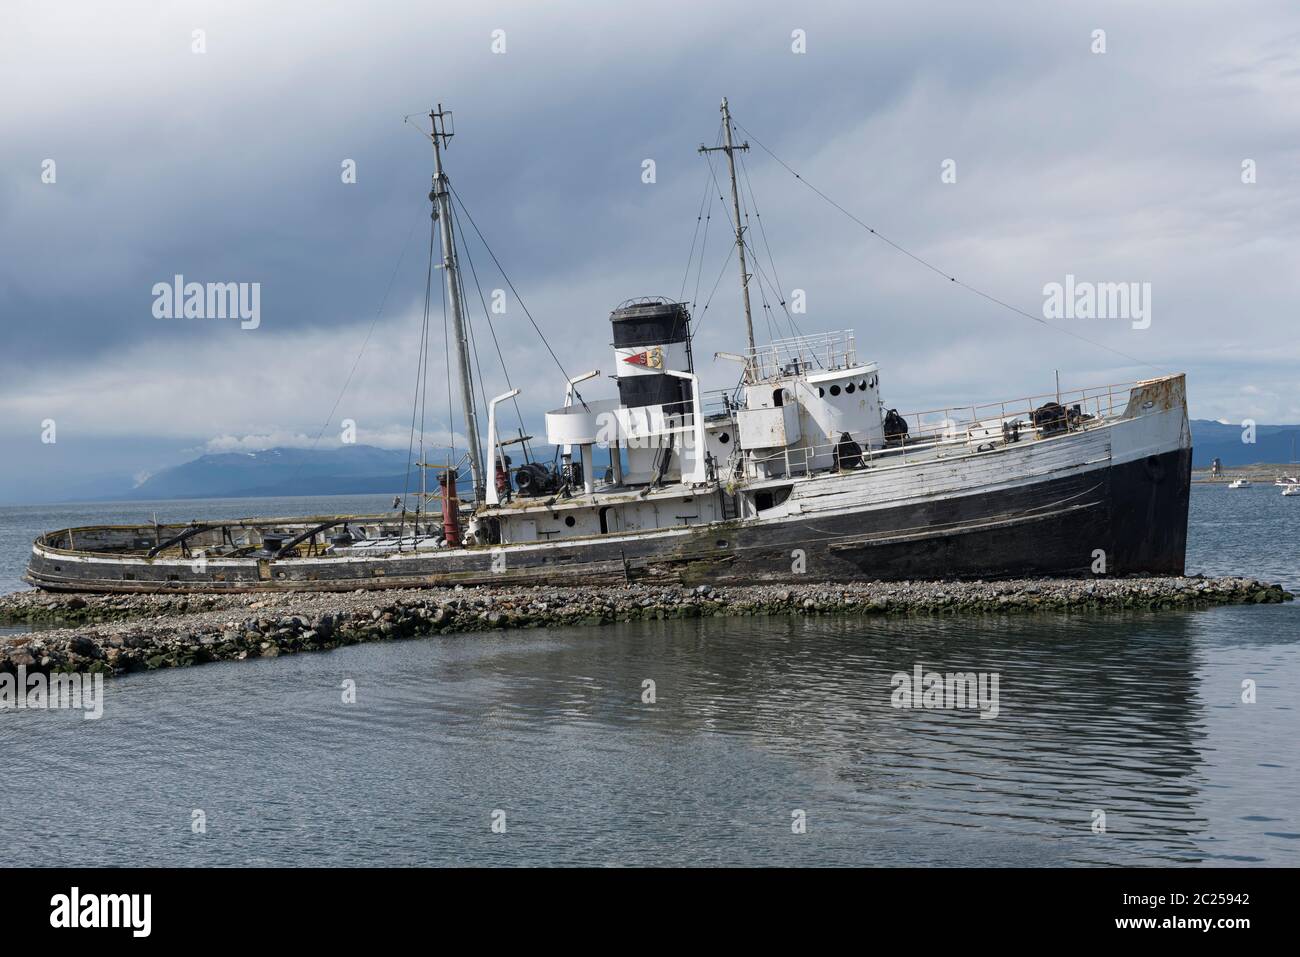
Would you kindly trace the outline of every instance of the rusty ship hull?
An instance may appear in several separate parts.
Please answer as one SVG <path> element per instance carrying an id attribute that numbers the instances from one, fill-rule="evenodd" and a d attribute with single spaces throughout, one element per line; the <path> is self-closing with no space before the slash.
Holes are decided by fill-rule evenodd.
<path id="1" fill-rule="evenodd" d="M 249 520 L 209 526 L 93 526 L 48 533 L 35 542 L 26 581 L 47 590 L 107 592 L 196 592 L 315 591 L 504 584 L 575 585 L 632 581 L 727 584 L 770 582 L 980 578 L 1141 573 L 1179 575 L 1184 571 L 1192 450 L 1181 375 L 1136 385 L 1123 412 L 1078 431 L 973 447 L 955 442 L 834 472 L 772 479 L 730 489 L 721 479 L 690 491 L 659 492 L 659 501 L 680 512 L 685 501 L 699 512 L 737 518 L 683 523 L 676 515 L 667 527 L 597 533 L 462 547 L 420 547 L 430 539 L 399 530 L 392 518 L 356 516 Z M 655 497 L 627 489 L 610 488 L 548 504 L 543 515 L 561 529 L 569 515 L 633 507 L 663 512 Z M 362 537 L 346 548 L 330 544 L 330 531 L 344 526 Z M 773 490 L 784 496 L 780 504 L 757 510 L 753 504 L 773 501 Z M 513 505 L 536 516 L 536 503 Z M 513 509 L 509 503 L 496 509 L 505 518 Z"/>

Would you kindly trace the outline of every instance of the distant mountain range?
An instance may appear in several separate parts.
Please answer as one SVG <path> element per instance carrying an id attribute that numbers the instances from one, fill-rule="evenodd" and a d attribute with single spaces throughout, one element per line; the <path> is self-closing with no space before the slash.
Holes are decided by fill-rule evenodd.
<path id="1" fill-rule="evenodd" d="M 1290 463 L 1300 452 L 1300 425 L 1256 425 L 1254 444 L 1242 442 L 1244 430 L 1240 424 L 1226 424 L 1209 420 L 1192 420 L 1191 425 L 1194 445 L 1193 464 L 1195 468 L 1208 468 L 1217 457 L 1226 468 L 1260 463 L 1277 464 Z"/>
<path id="2" fill-rule="evenodd" d="M 359 494 L 399 494 L 406 485 L 406 450 L 387 450 L 361 444 L 332 449 L 315 450 L 276 448 L 263 451 L 206 454 L 184 465 L 163 469 L 129 491 L 112 495 L 112 499 L 147 500 Z M 1242 443 L 1243 427 L 1209 420 L 1192 420 L 1195 468 L 1207 468 L 1217 456 L 1227 468 L 1262 463 L 1289 463 L 1300 446 L 1300 425 L 1257 425 L 1254 444 Z"/>
<path id="3" fill-rule="evenodd" d="M 159 471 L 122 497 L 134 500 L 293 496 L 381 493 L 400 494 L 406 484 L 407 452 L 362 445 L 350 445 L 334 449 L 312 450 L 288 448 L 275 448 L 263 451 L 206 454 L 188 463 Z"/>

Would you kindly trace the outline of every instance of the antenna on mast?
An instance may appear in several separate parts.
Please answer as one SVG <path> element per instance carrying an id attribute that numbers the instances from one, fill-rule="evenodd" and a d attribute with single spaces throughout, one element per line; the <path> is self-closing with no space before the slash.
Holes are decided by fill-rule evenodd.
<path id="1" fill-rule="evenodd" d="M 723 96 L 720 109 L 723 117 L 724 133 L 724 145 L 712 148 L 701 145 L 698 151 L 702 153 L 721 151 L 726 153 L 730 178 L 731 194 L 736 230 L 736 241 L 741 279 L 742 296 L 750 356 L 754 353 L 756 346 L 755 342 L 748 284 L 751 275 L 747 271 L 743 233 L 745 228 L 741 219 L 734 155 L 735 151 L 748 151 L 749 145 L 747 141 L 738 145 L 733 144 L 731 119 L 727 98 Z"/>
<path id="2" fill-rule="evenodd" d="M 441 152 L 454 134 L 451 111 L 443 111 L 440 103 L 428 115 L 431 121 L 431 139 L 434 147 L 435 169 L 430 199 L 434 205 L 433 217 L 440 222 L 441 242 L 453 331 L 453 337 L 464 416 L 475 505 L 483 503 L 485 490 L 483 464 L 472 387 L 472 376 L 467 333 L 462 310 L 460 277 L 453 233 L 449 183 L 442 166 Z"/>

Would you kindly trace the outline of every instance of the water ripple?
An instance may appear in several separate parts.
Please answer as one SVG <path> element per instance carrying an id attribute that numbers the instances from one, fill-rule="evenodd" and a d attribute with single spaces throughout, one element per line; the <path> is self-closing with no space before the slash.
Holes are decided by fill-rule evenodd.
<path id="1" fill-rule="evenodd" d="M 915 620 L 733 619 L 443 638 L 127 677 L 107 684 L 106 716 L 96 723 L 68 713 L 0 712 L 0 740 L 8 765 L 0 786 L 0 844 L 10 860 L 57 864 L 929 864 L 1002 865 L 1204 863 L 1295 865 L 1300 863 L 1300 720 L 1290 698 L 1300 676 L 1300 608 L 1291 605 L 1164 613 Z M 1294 586 L 1298 536 L 1277 531 L 1297 510 L 1262 521 L 1253 510 L 1277 506 L 1197 488 L 1193 501 L 1193 566 L 1208 572 L 1250 569 Z M 998 674 L 998 712 L 894 707 L 892 675 L 924 671 Z M 344 703 L 344 679 L 355 681 L 356 703 Z M 1255 682 L 1256 703 L 1241 700 L 1246 680 Z M 655 701 L 643 701 L 646 679 L 654 682 Z M 791 831 L 801 811 L 807 833 Z M 491 829 L 504 812 L 505 834 Z M 207 831 L 193 832 L 198 811 Z"/>

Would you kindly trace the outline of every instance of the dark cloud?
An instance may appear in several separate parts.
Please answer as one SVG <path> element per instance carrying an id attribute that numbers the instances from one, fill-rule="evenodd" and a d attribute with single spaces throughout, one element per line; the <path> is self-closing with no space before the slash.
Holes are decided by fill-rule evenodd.
<path id="1" fill-rule="evenodd" d="M 1071 330 L 1158 367 L 1190 371 L 1194 415 L 1294 421 L 1296 256 L 1300 14 L 1281 0 L 1241 11 L 1214 3 L 1049 5 L 989 4 L 661 4 L 358 5 L 237 3 L 20 6 L 0 42 L 0 80 L 9 91 L 0 177 L 3 435 L 30 438 L 47 415 L 77 422 L 73 434 L 113 443 L 143 471 L 212 441 L 316 433 L 354 359 L 402 254 L 387 306 L 344 403 L 378 435 L 393 435 L 409 410 L 428 237 L 429 146 L 401 117 L 440 100 L 455 111 L 457 136 L 446 159 L 455 184 L 532 311 L 574 371 L 608 365 L 606 313 L 627 296 L 679 293 L 707 169 L 694 147 L 716 135 L 721 94 L 750 133 L 855 214 L 926 259 L 1033 314 L 1041 310 L 1043 285 L 1065 278 L 1153 283 L 1152 328 L 1078 320 Z M 803 332 L 855 328 L 861 351 L 882 362 L 889 404 L 916 408 L 1046 390 L 1057 368 L 1071 385 L 1137 378 L 1151 368 L 1075 341 L 960 290 L 869 235 L 802 186 L 756 145 L 744 161 L 784 290 L 807 290 Z M 179 272 L 192 280 L 262 282 L 262 328 L 153 319 L 151 287 Z M 695 351 L 713 386 L 734 373 L 708 356 L 742 346 L 734 268 L 723 272 L 725 219 L 715 198 L 700 300 L 722 273 Z M 530 417 L 559 401 L 559 375 L 516 305 L 495 326 Z M 477 339 L 490 393 L 503 385 L 482 319 Z M 466 242 L 486 291 L 504 285 L 477 242 Z M 57 160 L 58 184 L 40 183 L 43 159 Z M 791 30 L 806 30 L 808 53 L 790 53 Z M 506 31 L 507 54 L 490 53 L 491 30 Z M 940 183 L 940 163 L 956 160 L 958 183 Z M 191 30 L 206 29 L 207 53 L 191 53 Z M 1092 30 L 1106 29 L 1107 53 L 1090 53 Z M 357 161 L 357 184 L 340 182 L 342 160 Z M 1258 183 L 1240 183 L 1245 158 L 1257 162 Z M 640 182 L 642 160 L 656 161 L 657 183 Z M 17 452 L 13 468 L 25 468 L 39 449 Z"/>

